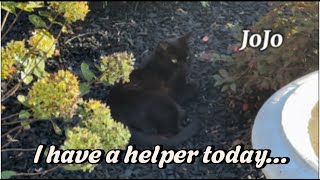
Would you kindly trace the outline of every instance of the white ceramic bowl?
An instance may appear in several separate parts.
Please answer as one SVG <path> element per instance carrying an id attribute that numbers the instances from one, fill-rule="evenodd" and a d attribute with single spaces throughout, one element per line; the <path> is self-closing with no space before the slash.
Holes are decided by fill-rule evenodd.
<path id="1" fill-rule="evenodd" d="M 313 149 L 308 131 L 308 127 L 312 109 L 319 99 L 319 80 L 319 71 L 316 71 L 300 78 L 290 83 L 279 90 L 269 98 L 261 108 L 258 113 L 255 120 L 252 132 L 252 143 L 254 149 L 268 149 L 272 150 L 271 157 L 289 157 L 291 161 L 287 164 L 267 164 L 262 170 L 267 178 L 274 178 L 315 179 L 319 178 L 319 174 L 318 170 L 319 166 L 319 160 Z"/>

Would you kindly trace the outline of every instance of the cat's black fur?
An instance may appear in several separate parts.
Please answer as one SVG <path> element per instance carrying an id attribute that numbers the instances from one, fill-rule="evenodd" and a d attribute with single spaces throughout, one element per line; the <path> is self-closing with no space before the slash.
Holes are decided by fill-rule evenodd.
<path id="1" fill-rule="evenodd" d="M 178 102 L 182 103 L 195 95 L 196 85 L 187 82 L 186 78 L 189 69 L 190 59 L 190 49 L 188 43 L 191 33 L 188 33 L 183 36 L 177 39 L 173 39 L 160 42 L 148 62 L 143 68 L 133 71 L 130 76 L 131 81 L 134 83 L 141 82 L 141 87 L 152 91 L 160 89 L 165 91 Z"/>
<path id="2" fill-rule="evenodd" d="M 122 122 L 129 127 L 132 136 L 130 144 L 151 145 L 160 144 L 166 146 L 174 146 L 186 140 L 197 132 L 200 128 L 198 120 L 183 128 L 181 124 L 185 117 L 185 112 L 179 105 L 195 95 L 196 90 L 196 86 L 187 83 L 186 78 L 190 61 L 189 56 L 190 50 L 187 42 L 191 34 L 187 34 L 175 40 L 164 41 L 159 44 L 154 51 L 148 62 L 143 68 L 134 70 L 130 76 L 130 82 L 125 84 L 119 84 L 114 86 L 110 93 L 108 103 L 111 109 L 112 116 L 117 120 Z"/>

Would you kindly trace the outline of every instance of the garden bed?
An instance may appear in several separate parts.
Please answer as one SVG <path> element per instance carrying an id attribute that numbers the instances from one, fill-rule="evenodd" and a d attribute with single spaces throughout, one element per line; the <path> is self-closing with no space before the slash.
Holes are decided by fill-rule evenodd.
<path id="1" fill-rule="evenodd" d="M 91 64 L 98 61 L 101 55 L 127 50 L 133 52 L 138 62 L 162 40 L 172 36 L 178 36 L 186 32 L 193 32 L 193 38 L 190 43 L 194 53 L 190 75 L 190 79 L 199 82 L 201 89 L 198 97 L 184 105 L 187 110 L 187 116 L 191 119 L 200 119 L 203 127 L 199 133 L 187 142 L 180 145 L 176 149 L 204 149 L 208 145 L 213 145 L 218 148 L 228 150 L 239 144 L 244 144 L 246 148 L 251 148 L 251 131 L 255 116 L 261 104 L 271 93 L 261 94 L 261 102 L 256 104 L 256 108 L 250 108 L 251 111 L 243 111 L 243 101 L 229 96 L 214 87 L 215 81 L 212 76 L 225 64 L 219 61 L 207 61 L 199 55 L 204 52 L 212 52 L 227 55 L 232 54 L 228 46 L 238 41 L 232 37 L 231 30 L 227 25 L 238 23 L 244 27 L 249 27 L 268 11 L 267 2 L 210 2 L 209 7 L 203 7 L 200 2 L 108 2 L 107 8 L 103 9 L 91 10 L 84 22 L 78 22 L 73 25 L 73 34 L 63 34 L 60 39 L 58 47 L 60 55 L 55 57 L 48 62 L 47 71 L 52 72 L 62 69 L 68 69 L 83 79 L 80 68 L 82 61 Z M 265 178 L 261 171 L 256 169 L 253 164 L 204 164 L 198 161 L 193 164 L 170 164 L 164 169 L 158 169 L 157 165 L 147 164 L 123 164 L 109 165 L 102 162 L 92 173 L 75 172 L 58 169 L 41 176 L 25 176 L 20 178 L 145 178 Z M 17 147 L 26 149 L 35 148 L 40 144 L 54 144 L 61 145 L 65 137 L 56 135 L 49 122 L 37 122 L 32 124 L 32 128 L 22 132 L 17 138 L 18 142 L 11 143 L 7 148 L 13 148 Z M 2 152 L 2 170 L 13 170 L 19 172 L 35 172 L 49 169 L 54 166 L 43 163 L 39 164 L 33 164 L 34 151 L 27 152 L 15 151 Z M 14 28 L 3 42 L 13 39 L 18 40 L 29 36 L 33 26 L 27 22 L 27 16 L 22 14 Z M 88 94 L 84 96 L 85 99 L 94 98 L 104 102 L 108 94 L 108 89 L 99 85 Z M 10 114 L 19 112 L 23 107 L 8 100 L 4 104 L 8 109 L 1 115 L 5 117 Z M 201 40 L 204 36 L 210 37 L 206 43 Z M 6 131 L 2 126 L 2 133 Z"/>

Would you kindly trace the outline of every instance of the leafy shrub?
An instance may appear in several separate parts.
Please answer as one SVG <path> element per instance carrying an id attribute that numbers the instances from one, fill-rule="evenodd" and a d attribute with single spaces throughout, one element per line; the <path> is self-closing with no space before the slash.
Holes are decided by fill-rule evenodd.
<path id="1" fill-rule="evenodd" d="M 74 76 L 70 71 L 59 70 L 57 73 L 49 74 L 45 77 L 39 80 L 38 82 L 34 83 L 28 95 L 28 103 L 30 106 L 36 117 L 44 118 L 59 117 L 68 118 L 72 118 L 74 114 L 77 107 L 77 104 L 79 100 L 79 83 L 76 76 Z"/>
<path id="2" fill-rule="evenodd" d="M 266 29 L 272 29 L 272 33 L 279 33 L 283 35 L 284 40 L 282 45 L 278 48 L 274 48 L 270 47 L 264 51 L 260 52 L 259 49 L 247 48 L 243 51 L 238 51 L 233 55 L 234 65 L 227 71 L 222 69 L 214 77 L 217 81 L 216 86 L 222 86 L 222 91 L 230 90 L 239 91 L 243 93 L 250 93 L 256 90 L 276 90 L 291 81 L 305 74 L 318 69 L 318 46 L 319 48 L 318 35 L 319 28 L 318 19 L 318 2 L 273 2 L 271 11 L 260 19 L 252 28 L 253 32 L 261 33 Z"/>
<path id="3" fill-rule="evenodd" d="M 88 129 L 77 126 L 66 131 L 66 139 L 61 147 L 61 149 L 66 150 L 76 149 L 77 150 L 94 149 L 92 150 L 98 149 L 102 149 L 101 138 L 101 137 L 97 135 L 98 134 L 92 132 Z M 85 164 L 70 164 L 62 166 L 67 170 L 78 170 L 87 171 L 91 172 L 95 168 L 97 164 L 83 163 Z"/>
<path id="4" fill-rule="evenodd" d="M 13 128 L 22 128 L 26 130 L 30 128 L 29 124 L 38 120 L 50 120 L 56 133 L 62 135 L 62 131 L 54 121 L 57 118 L 70 119 L 80 111 L 81 122 L 74 127 L 70 127 L 66 126 L 66 139 L 61 147 L 63 149 L 103 149 L 108 152 L 111 149 L 123 149 L 129 141 L 131 135 L 127 127 L 120 123 L 113 120 L 108 106 L 96 100 L 83 101 L 81 97 L 80 90 L 91 87 L 88 82 L 79 84 L 78 77 L 66 70 L 60 70 L 55 73 L 46 73 L 45 68 L 47 58 L 52 58 L 56 47 L 56 42 L 59 38 L 62 32 L 66 32 L 66 25 L 79 20 L 84 20 L 89 10 L 87 2 L 56 2 L 50 1 L 47 10 L 43 10 L 37 11 L 39 16 L 34 13 L 34 9 L 39 8 L 44 8 L 44 2 L 2 2 L 1 8 L 6 11 L 4 22 L 1 24 L 6 24 L 7 17 L 12 14 L 15 16 L 15 21 L 24 10 L 30 13 L 29 20 L 36 28 L 26 44 L 26 40 L 16 41 L 12 40 L 3 47 L 2 46 L 1 63 L 2 71 L 1 75 L 2 87 L 2 103 L 18 91 L 17 100 L 26 107 L 18 113 L 9 115 L 3 118 L 2 126 L 21 124 Z M 110 85 L 120 81 L 125 82 L 129 81 L 129 76 L 133 69 L 133 64 L 134 60 L 133 55 L 123 51 L 123 53 L 117 53 L 102 58 L 101 69 L 102 75 L 98 78 L 89 70 L 89 66 L 83 63 L 81 68 L 87 81 L 97 80 Z M 63 166 L 66 170 L 73 170 L 92 171 L 96 165 L 88 164 L 77 165 L 75 164 Z M 53 24 L 61 25 L 60 31 L 56 37 L 50 33 L 50 29 Z M 14 171 L 3 171 L 4 177 L 8 178 L 18 174 L 31 175 L 27 173 L 17 173 Z M 26 89 L 25 84 L 30 84 L 31 88 L 26 97 L 18 93 L 22 89 Z M 6 128 L 8 135 L 5 137 L 11 137 L 10 133 L 14 132 L 15 129 Z M 2 38 L 9 32 L 15 22 L 13 22 L 5 32 Z M 57 17 L 61 15 L 64 17 L 64 22 L 57 21 Z M 7 108 L 2 105 L 1 106 L 1 114 Z M 49 25 L 42 19 L 44 16 L 50 23 Z M 12 142 L 9 138 L 7 145 Z M 35 119 L 29 119 L 32 115 Z M 15 76 L 20 73 L 22 76 Z"/>

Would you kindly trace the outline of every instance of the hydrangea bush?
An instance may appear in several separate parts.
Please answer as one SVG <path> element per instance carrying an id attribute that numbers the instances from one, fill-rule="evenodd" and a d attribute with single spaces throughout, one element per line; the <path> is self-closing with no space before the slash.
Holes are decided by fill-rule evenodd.
<path id="1" fill-rule="evenodd" d="M 3 24 L 6 24 L 7 17 L 11 15 L 17 19 L 21 13 L 25 11 L 29 13 L 29 20 L 35 27 L 29 39 L 17 40 L 13 40 L 3 44 L 1 56 L 1 62 L 2 102 L 7 101 L 11 97 L 16 96 L 16 101 L 20 102 L 24 107 L 19 113 L 8 115 L 2 119 L 2 126 L 15 125 L 20 126 L 26 130 L 30 128 L 29 123 L 33 123 L 37 120 L 47 120 L 51 121 L 54 129 L 59 136 L 65 131 L 66 138 L 60 149 L 103 149 L 106 151 L 113 149 L 121 149 L 125 148 L 129 141 L 131 135 L 127 127 L 112 118 L 109 107 L 98 100 L 83 100 L 83 93 L 82 92 L 85 88 L 90 89 L 91 82 L 96 81 L 110 85 L 113 85 L 118 82 L 129 82 L 129 76 L 133 69 L 134 58 L 132 54 L 125 52 L 116 53 L 111 55 L 102 57 L 100 67 L 100 74 L 97 78 L 90 70 L 89 66 L 83 63 L 81 67 L 83 74 L 86 78 L 87 82 L 80 82 L 78 77 L 70 71 L 61 69 L 56 72 L 48 73 L 45 70 L 46 63 L 49 58 L 53 58 L 56 48 L 56 43 L 62 33 L 66 32 L 66 26 L 79 20 L 83 21 L 90 10 L 86 1 L 75 2 L 61 2 L 49 1 L 46 7 L 43 2 L 10 2 L 6 1 L 2 3 L 1 9 L 6 12 Z M 96 166 L 91 164 L 63 165 L 66 170 L 79 170 L 91 172 Z M 75 126 L 66 125 L 63 132 L 54 121 L 59 120 L 73 120 L 77 115 L 81 118 L 80 122 Z M 60 25 L 61 29 L 57 36 L 53 36 L 51 26 L 54 24 Z M 13 171 L 3 171 L 4 177 L 9 178 L 17 173 Z M 3 37 L 10 31 L 11 25 L 9 28 L 4 30 Z M 3 115 L 7 108 L 1 105 L 1 112 Z M 63 17 L 64 21 L 60 22 L 58 17 Z M 13 132 L 9 127 L 8 135 Z M 39 11 L 34 11 L 38 8 L 43 8 Z M 27 90 L 26 96 L 22 95 Z M 23 85 L 28 85 L 27 88 Z"/>

